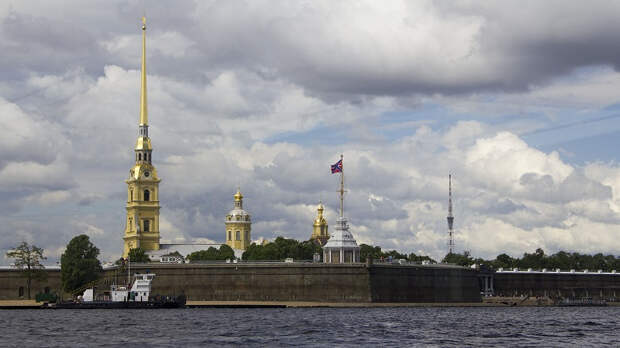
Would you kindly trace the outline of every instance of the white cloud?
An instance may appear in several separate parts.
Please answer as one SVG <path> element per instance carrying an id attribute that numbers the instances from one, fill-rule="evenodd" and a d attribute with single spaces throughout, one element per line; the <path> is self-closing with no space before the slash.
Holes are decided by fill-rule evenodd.
<path id="1" fill-rule="evenodd" d="M 154 147 L 154 162 L 161 178 L 161 236 L 172 241 L 224 241 L 224 216 L 232 207 L 232 196 L 239 184 L 246 197 L 245 206 L 254 219 L 252 237 L 308 239 L 319 198 L 325 202 L 328 221 L 333 226 L 338 210 L 338 176 L 329 174 L 329 166 L 344 152 L 347 190 L 345 210 L 358 241 L 440 258 L 446 253 L 447 174 L 453 173 L 458 250 L 470 249 L 475 256 L 492 257 L 507 250 L 514 255 L 543 246 L 547 252 L 560 250 L 620 252 L 614 237 L 620 208 L 620 170 L 616 162 L 601 163 L 594 152 L 588 165 L 570 163 L 557 152 L 535 148 L 529 138 L 519 135 L 566 121 L 580 121 L 586 113 L 596 113 L 618 102 L 617 50 L 610 43 L 618 27 L 616 3 L 582 5 L 547 2 L 522 6 L 518 1 L 498 4 L 417 2 L 280 2 L 176 2 L 174 7 L 157 3 L 149 4 L 148 83 L 150 131 Z M 73 235 L 86 232 L 102 250 L 102 258 L 115 259 L 120 253 L 124 219 L 125 179 L 132 163 L 138 116 L 140 38 L 138 4 L 123 2 L 85 5 L 68 1 L 60 5 L 22 1 L 0 6 L 1 33 L 0 124 L 0 210 L 0 253 L 20 239 L 37 242 L 56 256 Z"/>

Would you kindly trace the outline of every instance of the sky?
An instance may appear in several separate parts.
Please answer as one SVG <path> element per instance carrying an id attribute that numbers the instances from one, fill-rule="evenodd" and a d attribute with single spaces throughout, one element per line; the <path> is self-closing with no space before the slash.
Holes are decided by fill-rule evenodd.
<path id="1" fill-rule="evenodd" d="M 17 1 L 0 2 L 0 255 L 25 240 L 43 248 L 50 264 L 56 263 L 70 239 L 84 232 L 100 250 L 103 262 L 120 258 L 125 218 L 126 184 L 138 132 L 141 40 L 141 16 L 146 13 L 149 122 L 154 164 L 160 177 L 161 242 L 224 242 L 224 217 L 233 206 L 233 195 L 239 185 L 244 195 L 244 207 L 252 216 L 252 238 L 309 238 L 319 201 L 325 204 L 328 223 L 333 226 L 339 210 L 339 175 L 330 175 L 330 167 L 343 153 L 346 190 L 345 211 L 357 242 L 440 259 L 447 253 L 448 174 L 453 176 L 456 251 L 490 259 L 503 252 L 515 257 L 542 247 L 548 254 L 563 251 L 620 255 L 620 164 L 616 149 L 620 147 L 620 46 L 618 42 L 620 3 L 613 1 L 306 1 Z M 0 257 L 0 265 L 12 262 Z"/>

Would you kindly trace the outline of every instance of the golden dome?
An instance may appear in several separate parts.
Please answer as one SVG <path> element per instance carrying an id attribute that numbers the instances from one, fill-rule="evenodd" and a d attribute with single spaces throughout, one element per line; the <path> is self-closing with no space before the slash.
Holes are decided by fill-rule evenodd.
<path id="1" fill-rule="evenodd" d="M 317 213 L 318 211 L 317 217 L 314 222 L 314 225 L 317 226 L 327 225 L 326 219 L 323 217 L 324 207 L 322 203 L 323 202 L 320 202 L 317 208 Z"/>
<path id="2" fill-rule="evenodd" d="M 240 191 L 240 188 L 238 188 L 237 192 L 234 196 L 235 201 L 241 201 L 243 198 L 243 196 Z"/>

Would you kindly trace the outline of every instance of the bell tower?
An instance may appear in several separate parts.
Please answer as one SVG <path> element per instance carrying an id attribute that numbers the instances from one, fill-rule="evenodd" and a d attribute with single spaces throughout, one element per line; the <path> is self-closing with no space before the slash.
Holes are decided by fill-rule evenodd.
<path id="1" fill-rule="evenodd" d="M 319 243 L 321 246 L 326 244 L 327 240 L 329 239 L 328 226 L 327 222 L 323 215 L 324 209 L 322 202 L 319 202 L 317 209 L 317 217 L 313 224 L 313 231 L 311 237 L 311 239 Z"/>
<path id="2" fill-rule="evenodd" d="M 234 196 L 234 206 L 233 208 L 226 217 L 225 223 L 226 235 L 226 244 L 234 249 L 247 250 L 251 243 L 251 216 L 243 208 L 243 196 L 240 191 L 239 188 Z"/>
<path id="3" fill-rule="evenodd" d="M 135 165 L 130 169 L 129 178 L 125 181 L 128 186 L 126 226 L 124 234 L 124 244 L 123 257 L 127 257 L 130 249 L 139 247 L 146 251 L 159 250 L 159 212 L 160 208 L 159 201 L 159 179 L 155 168 L 152 164 L 152 147 L 148 132 L 147 92 L 146 79 L 146 18 L 142 17 L 142 53 L 139 133 L 135 148 Z"/>

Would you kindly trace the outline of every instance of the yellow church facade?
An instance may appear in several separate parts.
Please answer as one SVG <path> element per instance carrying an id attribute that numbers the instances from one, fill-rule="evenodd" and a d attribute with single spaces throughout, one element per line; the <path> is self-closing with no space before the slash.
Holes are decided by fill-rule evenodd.
<path id="1" fill-rule="evenodd" d="M 146 75 L 146 22 L 143 16 L 142 35 L 141 89 L 140 98 L 140 110 L 139 133 L 135 148 L 135 165 L 130 169 L 129 177 L 126 181 L 128 191 L 126 209 L 126 225 L 123 238 L 124 242 L 123 256 L 125 259 L 132 248 L 140 248 L 146 251 L 159 250 L 160 246 L 159 219 L 160 206 L 159 201 L 159 185 L 160 181 L 155 168 L 152 164 L 152 147 L 148 132 L 148 121 Z"/>
<path id="2" fill-rule="evenodd" d="M 125 182 L 127 186 L 126 218 L 123 239 L 124 243 L 122 256 L 126 259 L 131 249 L 141 248 L 152 258 L 161 256 L 161 254 L 180 250 L 193 251 L 205 249 L 211 246 L 222 245 L 217 243 L 209 244 L 192 243 L 188 244 L 160 244 L 160 215 L 159 184 L 161 180 L 152 161 L 152 154 L 153 150 L 148 130 L 147 85 L 146 60 L 146 19 L 142 17 L 142 49 L 141 70 L 140 113 L 138 128 L 139 132 L 134 150 L 135 162 L 129 172 L 129 177 Z M 234 208 L 226 215 L 225 224 L 225 243 L 239 253 L 248 248 L 251 243 L 251 215 L 243 209 L 243 196 L 238 188 L 234 198 Z"/>
<path id="3" fill-rule="evenodd" d="M 234 249 L 241 250 L 246 250 L 251 243 L 251 217 L 243 208 L 243 196 L 238 188 L 237 192 L 234 196 L 234 208 L 227 215 L 225 220 L 226 242 L 227 245 Z"/>
<path id="4" fill-rule="evenodd" d="M 321 245 L 325 245 L 325 244 L 329 238 L 328 225 L 326 220 L 323 214 L 324 212 L 324 207 L 321 201 L 317 208 L 317 216 L 313 224 L 313 231 L 310 239 L 315 241 Z"/>

